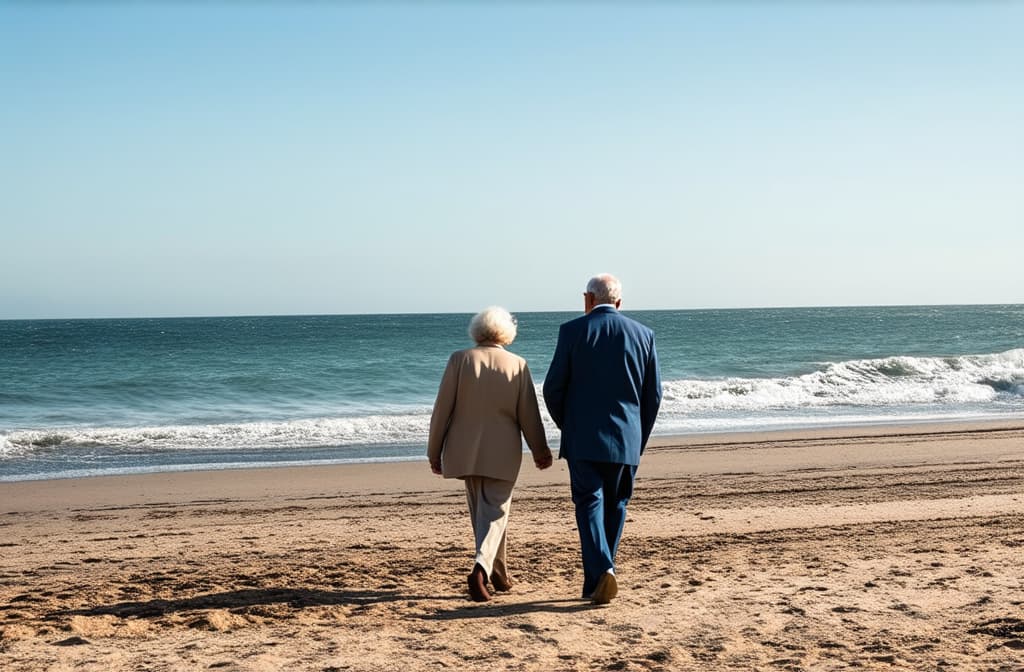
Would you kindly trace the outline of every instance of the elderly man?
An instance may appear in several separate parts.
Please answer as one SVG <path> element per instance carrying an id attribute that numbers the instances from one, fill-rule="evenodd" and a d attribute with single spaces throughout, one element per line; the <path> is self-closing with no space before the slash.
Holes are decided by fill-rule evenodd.
<path id="1" fill-rule="evenodd" d="M 583 598 L 604 605 L 616 596 L 615 558 L 639 461 L 654 425 L 661 400 L 661 384 L 653 330 L 618 313 L 621 302 L 621 284 L 614 276 L 603 274 L 591 278 L 584 294 L 585 314 L 560 326 L 556 349 L 542 389 L 548 411 L 562 433 L 559 457 L 567 460 L 581 546 L 584 573 Z"/>

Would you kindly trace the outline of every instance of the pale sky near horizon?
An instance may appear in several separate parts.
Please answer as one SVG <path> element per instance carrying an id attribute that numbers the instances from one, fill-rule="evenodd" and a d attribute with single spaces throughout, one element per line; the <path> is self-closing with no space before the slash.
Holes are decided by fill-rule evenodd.
<path id="1" fill-rule="evenodd" d="M 612 271 L 624 281 L 625 308 L 671 308 L 1024 302 L 1024 2 L 741 2 L 275 3 L 0 3 L 0 319 L 19 318 L 473 311 L 494 303 L 516 311 L 581 309 L 582 286 L 593 272 Z"/>

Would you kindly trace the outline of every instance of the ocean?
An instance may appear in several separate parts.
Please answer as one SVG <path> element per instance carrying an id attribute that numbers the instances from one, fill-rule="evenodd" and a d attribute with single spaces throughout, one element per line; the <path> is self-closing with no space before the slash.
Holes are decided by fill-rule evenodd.
<path id="1" fill-rule="evenodd" d="M 471 345 L 467 333 L 470 314 L 377 315 L 0 321 L 0 481 L 180 470 L 423 459 L 432 401 L 449 353 Z M 662 435 L 847 425 L 1024 417 L 1024 305 L 949 306 L 623 311 L 655 330 L 664 384 L 664 402 L 654 434 Z M 554 348 L 559 324 L 580 313 L 518 313 L 519 336 L 509 349 L 526 358 L 539 389 Z M 557 444 L 557 431 L 544 412 L 551 442 Z"/>

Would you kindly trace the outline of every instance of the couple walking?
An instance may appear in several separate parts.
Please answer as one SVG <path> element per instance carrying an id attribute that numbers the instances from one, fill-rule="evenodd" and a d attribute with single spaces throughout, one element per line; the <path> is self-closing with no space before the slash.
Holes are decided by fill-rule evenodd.
<path id="1" fill-rule="evenodd" d="M 582 597 L 603 605 L 616 596 L 615 558 L 637 467 L 651 432 L 661 400 L 661 385 L 653 331 L 619 313 L 622 286 L 614 276 L 603 274 L 589 279 L 584 296 L 585 315 L 561 325 L 555 352 L 543 385 L 544 402 L 561 433 L 560 458 L 567 460 L 584 570 Z M 496 592 L 511 589 L 506 553 L 506 531 L 513 489 L 522 462 L 522 436 L 526 441 L 538 470 L 552 465 L 530 370 L 523 358 L 503 350 L 516 336 L 516 323 L 506 310 L 492 307 L 473 317 L 469 331 L 477 346 L 451 354 L 440 385 L 431 420 L 427 456 L 433 473 L 464 481 L 476 542 L 475 566 L 468 578 L 468 589 L 473 601 L 489 601 L 488 579 Z"/>

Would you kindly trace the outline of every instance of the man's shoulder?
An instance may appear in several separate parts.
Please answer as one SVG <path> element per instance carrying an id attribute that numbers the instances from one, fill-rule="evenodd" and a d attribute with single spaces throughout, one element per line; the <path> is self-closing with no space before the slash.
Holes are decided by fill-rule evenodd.
<path id="1" fill-rule="evenodd" d="M 620 313 L 617 318 L 618 323 L 624 333 L 628 334 L 628 338 L 636 343 L 653 343 L 654 339 L 654 331 L 649 327 L 627 316 Z"/>
<path id="2" fill-rule="evenodd" d="M 590 315 L 585 314 L 562 323 L 559 328 L 562 332 L 572 332 L 584 328 L 588 322 Z"/>
<path id="3" fill-rule="evenodd" d="M 653 330 L 646 325 L 640 322 L 620 313 L 620 317 L 624 320 L 633 328 L 643 333 L 653 335 Z"/>
<path id="4" fill-rule="evenodd" d="M 586 329 L 590 325 L 601 322 L 612 322 L 635 332 L 653 336 L 653 329 L 627 316 L 615 309 L 610 310 L 596 310 L 561 324 L 560 331 L 571 332 Z"/>
<path id="5" fill-rule="evenodd" d="M 590 314 L 596 319 L 601 320 L 612 320 L 628 328 L 646 333 L 653 333 L 652 329 L 623 313 L 618 310 L 606 310 L 598 312 L 596 311 Z"/>

